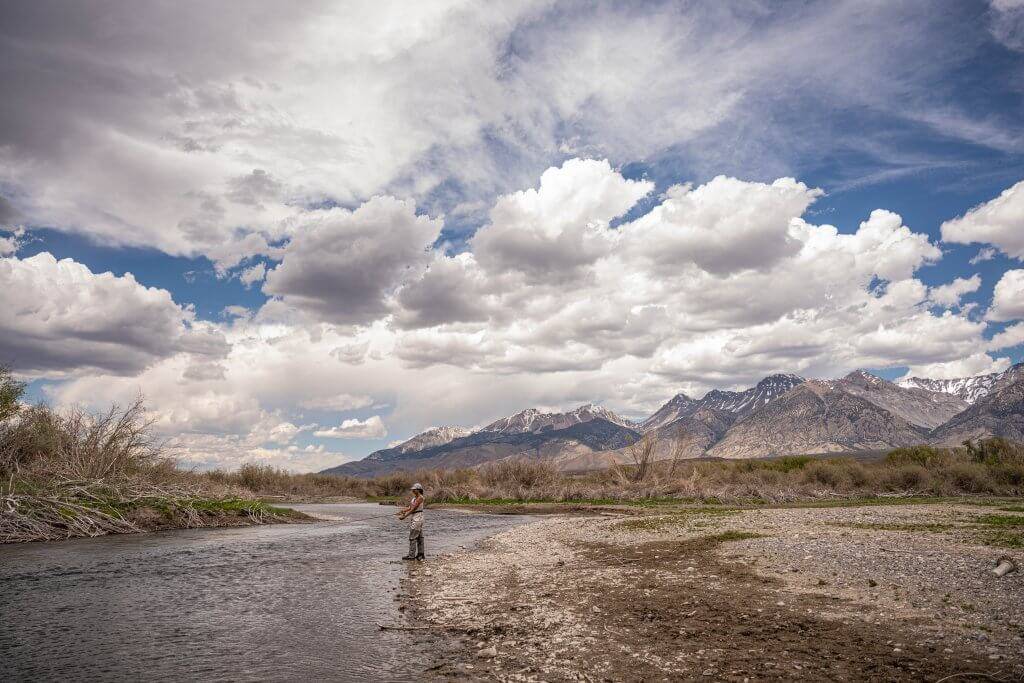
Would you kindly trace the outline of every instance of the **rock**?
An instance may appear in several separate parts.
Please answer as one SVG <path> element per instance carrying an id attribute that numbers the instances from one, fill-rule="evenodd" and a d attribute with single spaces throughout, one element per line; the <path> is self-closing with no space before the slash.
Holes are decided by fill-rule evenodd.
<path id="1" fill-rule="evenodd" d="M 490 647 L 480 649 L 477 653 L 477 657 L 484 659 L 488 659 L 496 657 L 498 653 L 497 649 L 494 645 Z"/>

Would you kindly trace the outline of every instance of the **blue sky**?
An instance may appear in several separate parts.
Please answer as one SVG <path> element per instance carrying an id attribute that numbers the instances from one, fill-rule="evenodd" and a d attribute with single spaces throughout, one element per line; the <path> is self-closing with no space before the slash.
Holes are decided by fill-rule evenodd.
<path id="1" fill-rule="evenodd" d="M 950 376 L 996 371 L 1024 359 L 1015 273 L 1024 265 L 1024 155 L 1024 8 L 1015 1 L 928 3 L 599 3 L 524 3 L 515 7 L 312 3 L 295 12 L 257 3 L 167 8 L 50 3 L 0 10 L 0 81 L 14 97 L 0 115 L 0 233 L 10 317 L 0 358 L 31 382 L 32 398 L 97 407 L 142 393 L 186 460 L 202 468 L 256 460 L 305 471 L 356 457 L 437 424 L 477 425 L 526 407 L 565 408 L 592 400 L 635 417 L 681 392 L 741 387 L 774 370 L 827 378 L 864 365 L 893 380 L 908 373 Z M 828 224 L 850 239 L 828 237 Z"/>

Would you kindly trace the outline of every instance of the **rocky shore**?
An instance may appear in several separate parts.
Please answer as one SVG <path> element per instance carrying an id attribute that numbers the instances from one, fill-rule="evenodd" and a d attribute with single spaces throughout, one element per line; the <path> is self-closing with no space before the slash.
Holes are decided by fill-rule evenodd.
<path id="1" fill-rule="evenodd" d="M 578 681 L 731 680 L 938 680 L 957 674 L 956 680 L 1018 680 L 1024 677 L 1024 573 L 1018 570 L 998 579 L 991 570 L 1000 556 L 1011 555 L 1021 564 L 1023 551 L 998 547 L 1019 536 L 1000 536 L 1000 527 L 978 522 L 995 516 L 1015 530 L 1020 510 L 955 504 L 751 510 L 693 509 L 648 516 L 554 516 L 498 534 L 478 548 L 411 567 L 403 588 L 402 607 L 436 654 L 427 674 L 436 680 Z"/>

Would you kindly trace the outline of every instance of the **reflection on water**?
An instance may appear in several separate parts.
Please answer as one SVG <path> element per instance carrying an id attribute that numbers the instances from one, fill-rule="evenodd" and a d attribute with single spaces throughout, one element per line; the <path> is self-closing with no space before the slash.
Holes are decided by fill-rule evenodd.
<path id="1" fill-rule="evenodd" d="M 394 595 L 406 566 L 392 561 L 407 551 L 405 526 L 390 518 L 347 524 L 328 523 L 179 531 L 0 547 L 0 680 L 76 679 L 329 680 L 395 680 L 422 672 L 422 661 L 408 632 L 381 632 L 375 624 L 399 620 Z M 428 553 L 450 552 L 524 520 L 437 510 L 428 512 Z M 381 514 L 381 507 L 367 504 L 294 506 L 314 514 L 353 518 Z"/>

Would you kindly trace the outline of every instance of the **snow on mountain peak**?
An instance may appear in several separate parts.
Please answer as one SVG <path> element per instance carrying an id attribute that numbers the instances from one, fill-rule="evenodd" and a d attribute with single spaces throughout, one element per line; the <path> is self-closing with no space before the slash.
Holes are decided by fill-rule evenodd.
<path id="1" fill-rule="evenodd" d="M 563 429 L 570 426 L 591 421 L 595 419 L 602 419 L 624 427 L 631 428 L 636 427 L 631 422 L 620 417 L 610 410 L 592 403 L 587 403 L 567 412 L 544 413 L 535 408 L 527 409 L 508 417 L 495 421 L 479 431 L 509 433 L 519 433 L 536 432 L 549 429 Z"/>
<path id="2" fill-rule="evenodd" d="M 1003 372 L 978 375 L 970 377 L 947 379 L 938 379 L 914 377 L 900 379 L 896 382 L 899 386 L 907 388 L 916 388 L 934 392 L 950 394 L 957 396 L 971 404 L 987 395 L 1000 380 L 1020 371 L 1020 363 Z"/>

